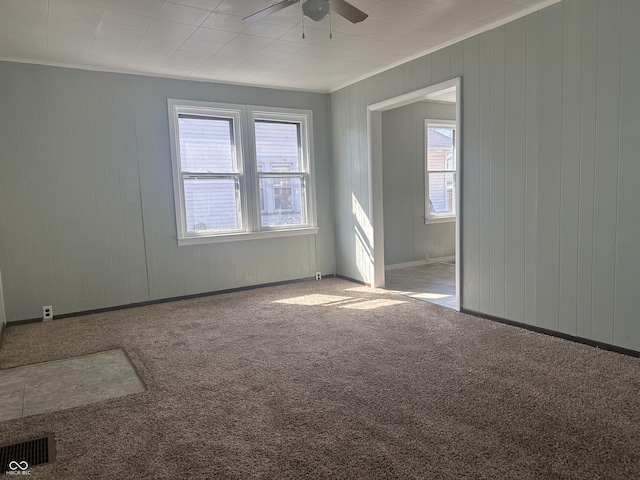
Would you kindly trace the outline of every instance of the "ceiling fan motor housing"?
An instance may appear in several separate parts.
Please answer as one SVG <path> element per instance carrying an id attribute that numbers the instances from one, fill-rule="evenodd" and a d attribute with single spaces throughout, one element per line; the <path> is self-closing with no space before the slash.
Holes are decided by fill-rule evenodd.
<path id="1" fill-rule="evenodd" d="M 308 0 L 302 4 L 303 14 L 316 22 L 321 20 L 329 14 L 330 10 L 330 6 L 328 0 Z"/>

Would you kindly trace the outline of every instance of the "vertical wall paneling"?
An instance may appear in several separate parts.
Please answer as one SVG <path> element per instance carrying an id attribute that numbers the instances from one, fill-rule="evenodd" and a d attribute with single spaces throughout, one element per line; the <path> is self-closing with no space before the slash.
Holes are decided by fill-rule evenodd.
<path id="1" fill-rule="evenodd" d="M 593 242 L 594 224 L 594 202 L 596 117 L 597 113 L 596 104 L 597 92 L 596 87 L 598 66 L 597 61 L 598 30 L 597 26 L 598 16 L 598 0 L 585 0 L 582 4 L 582 15 L 581 96 L 581 114 L 580 125 L 581 131 L 580 154 L 580 167 L 578 255 L 577 323 L 577 335 L 591 339 L 592 311 Z"/>
<path id="2" fill-rule="evenodd" d="M 480 142 L 478 148 L 480 155 L 479 161 L 480 165 L 480 185 L 479 200 L 481 217 L 479 247 L 480 251 L 479 276 L 480 311 L 491 313 L 490 275 L 492 267 L 491 256 L 491 229 L 490 220 L 491 168 L 490 164 L 491 154 L 491 100 L 489 91 L 491 86 L 490 67 L 490 32 L 480 34 L 480 72 L 479 85 L 482 93 L 480 101 L 480 121 L 477 125 L 480 135 Z M 472 129 L 472 125 L 465 123 L 465 135 Z M 468 269 L 463 263 L 463 270 Z"/>
<path id="3" fill-rule="evenodd" d="M 346 175 L 347 161 L 334 162 L 333 173 L 333 183 L 335 200 L 335 245 L 336 273 L 346 275 L 345 269 L 349 262 L 347 234 L 349 221 L 347 208 L 338 208 L 339 205 L 348 205 L 347 201 L 350 188 Z M 349 142 L 348 137 L 345 109 L 345 101 L 346 89 L 331 95 L 330 102 L 332 133 L 332 157 L 346 159 L 345 149 Z"/>
<path id="4" fill-rule="evenodd" d="M 640 9 L 633 0 L 564 0 L 517 20 L 415 60 L 418 89 L 462 73 L 462 147 L 465 166 L 463 182 L 462 307 L 640 351 L 640 339 L 637 316 L 640 257 L 637 241 L 639 220 L 637 212 L 638 182 L 637 142 L 639 98 L 635 91 L 640 81 L 638 61 Z M 334 124 L 334 169 L 340 170 L 353 161 L 350 154 L 368 133 L 352 119 L 354 104 L 350 93 L 360 87 L 355 84 L 331 94 L 331 103 L 350 113 L 339 126 Z M 391 185 L 408 172 L 383 165 L 385 240 L 385 257 L 398 256 L 393 233 L 386 228 L 399 222 L 392 214 L 405 193 Z M 380 95 L 376 101 L 392 98 L 411 85 L 412 63 L 377 74 Z M 362 190 L 362 180 L 354 169 L 353 176 L 336 185 L 336 198 L 342 199 Z M 354 218 L 344 214 L 337 225 L 337 245 L 354 226 Z M 385 151 L 399 148 L 408 153 L 412 148 L 392 139 L 384 142 Z M 337 267 L 345 272 L 357 270 L 348 250 L 342 257 L 353 263 Z M 383 122 L 389 122 L 395 112 L 384 112 Z M 414 256 L 421 237 L 414 232 Z"/>
<path id="5" fill-rule="evenodd" d="M 538 172 L 538 30 L 538 14 L 527 17 L 526 61 L 525 100 L 526 169 L 525 202 L 525 262 L 524 297 L 525 323 L 533 324 L 537 322 L 536 304 L 537 294 L 536 290 L 537 280 L 537 198 Z"/>
<path id="6" fill-rule="evenodd" d="M 462 186 L 464 195 L 462 199 L 464 216 L 463 220 L 464 230 L 462 246 L 462 256 L 464 265 L 468 266 L 462 279 L 463 283 L 461 288 L 464 293 L 466 308 L 476 311 L 480 310 L 480 232 L 482 220 L 481 209 L 477 199 L 480 198 L 481 154 L 477 146 L 481 144 L 479 129 L 472 127 L 480 124 L 480 106 L 481 98 L 479 85 L 480 73 L 480 37 L 476 36 L 464 43 L 464 68 L 462 86 L 462 95 L 465 112 L 462 119 L 462 156 L 464 163 Z"/>
<path id="7" fill-rule="evenodd" d="M 56 174 L 56 167 L 52 154 L 53 144 L 51 123 L 57 120 L 51 114 L 48 102 L 48 76 L 42 71 L 30 69 L 33 85 L 33 93 L 36 110 L 36 122 L 34 126 L 37 132 L 42 163 L 45 203 L 46 224 L 40 225 L 39 234 L 48 239 L 51 261 L 50 266 L 54 282 L 54 294 L 55 302 L 49 304 L 56 307 L 53 313 L 69 311 L 69 286 L 67 282 L 67 266 L 63 241 L 60 211 L 60 204 L 58 200 L 58 182 Z M 30 311 L 26 312 L 7 314 L 8 321 L 17 318 L 23 318 L 40 314 L 36 305 L 30 305 Z M 109 300 L 109 294 L 113 295 L 113 283 L 104 282 L 105 293 L 105 299 Z M 19 290 L 11 289 L 18 294 Z M 10 259 L 10 252 L 6 254 Z M 5 287 L 5 296 L 8 291 Z M 3 141 L 1 145 L 6 145 Z"/>
<path id="8" fill-rule="evenodd" d="M 81 230 L 79 232 L 85 254 L 84 259 L 84 268 L 86 272 L 87 288 L 87 297 L 83 305 L 84 310 L 97 307 L 105 304 L 105 291 L 101 255 L 101 242 L 98 221 L 93 170 L 94 159 L 92 155 L 91 140 L 91 126 L 89 122 L 89 112 L 85 79 L 83 75 L 73 75 L 68 77 L 69 85 L 69 96 L 70 116 L 77 183 L 77 192 L 80 215 Z M 51 296 L 51 302 L 46 305 L 54 303 L 55 298 Z"/>
<path id="9" fill-rule="evenodd" d="M 405 73 L 404 67 L 401 65 L 396 67 L 391 71 L 395 73 L 395 96 L 403 94 L 407 92 L 404 79 Z M 360 87 L 356 87 L 356 91 L 357 89 Z"/>
<path id="10" fill-rule="evenodd" d="M 621 1 L 611 0 L 605 3 L 599 3 L 598 16 L 598 45 L 597 58 L 598 66 L 596 111 L 596 147 L 594 209 L 593 268 L 598 274 L 593 276 L 592 290 L 593 300 L 593 318 L 599 320 L 592 323 L 592 334 L 594 339 L 609 343 L 613 341 L 616 230 L 617 226 L 617 197 L 616 193 L 618 186 L 620 93 L 621 45 Z"/>
<path id="11" fill-rule="evenodd" d="M 3 291 L 3 282 L 8 293 L 10 290 L 10 279 L 6 273 L 3 280 L 1 271 L 10 272 L 10 266 L 8 253 L 9 249 L 7 242 L 6 235 L 0 235 L 0 261 L 3 261 L 0 264 L 0 313 L 2 325 L 0 325 L 0 329 L 4 328 L 4 323 L 6 323 L 6 312 L 7 296 Z M 4 216 L 4 211 L 2 197 L 2 185 L 0 182 L 0 231 L 6 232 L 6 224 Z"/>
<path id="12" fill-rule="evenodd" d="M 491 43 L 490 78 L 491 86 L 490 90 L 491 108 L 490 118 L 491 124 L 490 151 L 490 193 L 489 222 L 491 230 L 491 248 L 490 289 L 490 302 L 491 314 L 500 317 L 504 317 L 505 307 L 505 142 L 505 62 L 506 58 L 505 27 L 500 27 L 490 32 Z"/>
<path id="13" fill-rule="evenodd" d="M 347 110 L 346 115 L 347 125 L 355 125 L 355 128 L 350 139 L 346 153 L 349 160 L 346 171 L 348 181 L 354 188 L 346 196 L 343 204 L 348 215 L 347 219 L 349 228 L 347 239 L 348 245 L 349 261 L 347 265 L 346 276 L 358 279 L 362 278 L 358 272 L 358 257 L 356 235 L 357 229 L 357 225 L 350 222 L 349 216 L 353 215 L 352 201 L 357 198 L 361 188 L 361 178 L 357 177 L 357 172 L 359 152 L 359 143 L 360 139 L 354 134 L 357 130 L 357 112 L 356 87 L 352 86 L 347 89 L 347 96 L 345 106 Z"/>
<path id="14" fill-rule="evenodd" d="M 582 1 L 570 0 L 564 2 L 563 49 L 562 140 L 562 156 L 560 221 L 559 306 L 559 331 L 573 335 L 577 335 L 577 309 L 579 208 L 580 152 L 577 147 L 580 143 L 581 87 Z"/>
<path id="15" fill-rule="evenodd" d="M 20 134 L 18 128 L 18 109 L 16 95 L 11 82 L 7 82 L 7 87 L 0 89 L 0 103 L 3 107 L 0 111 L 0 145 L 2 145 L 2 164 L 7 172 L 0 176 L 0 190 L 4 212 L 4 231 L 2 235 L 6 237 L 6 244 L 9 255 L 0 265 L 6 280 L 5 289 L 8 293 L 6 297 L 6 314 L 9 319 L 28 310 L 28 305 L 24 298 L 14 293 L 27 289 L 35 292 L 36 286 L 29 223 L 29 216 L 24 174 L 21 157 Z M 0 65 L 0 74 L 7 79 L 13 76 L 12 65 Z"/>
<path id="16" fill-rule="evenodd" d="M 100 141 L 102 151 L 101 160 L 104 177 L 106 216 L 103 220 L 107 224 L 106 239 L 111 251 L 111 267 L 113 271 L 115 290 L 114 304 L 126 304 L 130 302 L 130 296 L 128 270 L 126 258 L 126 242 L 123 221 L 123 201 L 121 193 L 120 174 L 113 110 L 113 102 L 111 84 L 109 75 L 96 75 L 96 90 L 98 109 Z"/>
<path id="17" fill-rule="evenodd" d="M 556 4 L 538 13 L 539 38 L 538 109 L 539 160 L 538 173 L 538 221 L 537 238 L 538 246 L 537 269 L 537 325 L 554 330 L 558 330 L 559 286 L 559 245 L 562 131 L 562 49 L 558 47 L 562 42 L 562 4 Z"/>
<path id="18" fill-rule="evenodd" d="M 450 77 L 455 78 L 463 75 L 464 69 L 464 42 L 460 42 L 455 44 L 451 46 L 451 64 Z"/>
<path id="19" fill-rule="evenodd" d="M 383 121 L 382 131 L 390 134 L 388 139 L 382 141 L 383 173 L 383 200 L 384 234 L 385 263 L 388 264 L 392 263 L 391 258 L 395 258 L 397 255 L 395 251 L 397 243 L 396 238 L 399 229 L 396 223 L 396 219 L 392 214 L 396 208 L 395 194 L 398 192 L 391 188 L 395 183 L 395 159 L 392 153 L 398 149 L 399 137 L 396 132 L 396 126 L 398 122 L 399 112 L 395 109 L 384 113 L 382 117 Z"/>
<path id="20" fill-rule="evenodd" d="M 443 50 L 439 50 L 431 53 L 431 84 L 436 84 L 446 79 L 443 74 L 442 67 Z"/>
<path id="21" fill-rule="evenodd" d="M 55 69 L 49 78 L 47 89 L 48 100 L 51 116 L 51 127 L 53 148 L 51 153 L 54 164 L 57 183 L 61 227 L 69 295 L 69 308 L 73 311 L 82 311 L 88 308 L 87 272 L 83 245 L 82 226 L 76 162 L 71 121 L 70 98 L 68 71 L 60 69 Z"/>
<path id="22" fill-rule="evenodd" d="M 151 206 L 151 187 L 149 171 L 149 150 L 147 146 L 147 129 L 145 119 L 143 84 L 139 77 L 134 77 L 133 82 L 133 101 L 136 136 L 136 146 L 138 158 L 138 176 L 140 184 L 140 197 L 142 212 L 145 258 L 145 262 L 147 270 L 147 282 L 149 294 L 149 298 L 158 298 L 158 283 L 157 266 L 155 260 L 155 248 L 153 232 L 153 214 Z M 212 283 L 211 291 L 215 290 Z"/>
<path id="23" fill-rule="evenodd" d="M 432 102 L 418 102 L 382 112 L 383 209 L 384 213 L 385 265 L 389 265 L 424 260 L 427 253 L 433 258 L 447 257 L 455 255 L 455 222 L 425 224 L 425 142 L 425 119 L 455 120 L 455 105 Z"/>
<path id="24" fill-rule="evenodd" d="M 424 167 L 425 157 L 424 130 L 424 117 L 421 111 L 424 106 L 429 105 L 423 102 L 408 105 L 411 115 L 411 124 L 407 146 L 409 153 L 409 158 L 414 159 L 416 165 L 415 170 L 409 172 L 410 178 L 408 178 L 409 186 L 408 190 L 411 192 L 411 203 L 412 217 L 414 224 L 412 239 L 412 259 L 423 260 L 429 251 L 427 243 L 429 239 L 424 229 L 425 205 L 425 180 Z M 383 146 L 384 144 L 384 123 L 383 125 Z"/>
<path id="25" fill-rule="evenodd" d="M 132 76 L 116 75 L 111 75 L 110 80 L 112 93 L 117 157 L 120 182 L 120 193 L 123 204 L 123 228 L 125 247 L 129 293 L 129 301 L 133 303 L 143 301 L 149 298 L 143 227 L 143 221 L 138 163 L 137 138 L 133 93 L 133 80 Z"/>
<path id="26" fill-rule="evenodd" d="M 504 225 L 505 231 L 505 317 L 522 323 L 525 319 L 524 304 L 525 258 L 525 219 L 526 179 L 526 45 L 527 24 L 526 18 L 522 18 L 506 25 L 506 70 L 505 93 L 505 203 Z"/>
<path id="27" fill-rule="evenodd" d="M 105 181 L 105 175 L 104 160 L 102 150 L 102 133 L 100 124 L 96 75 L 89 72 L 84 72 L 83 79 L 86 103 L 86 118 L 90 151 L 91 178 L 90 182 L 92 186 L 95 208 L 94 212 L 97 229 L 98 248 L 94 255 L 99 258 L 99 272 L 102 277 L 102 292 L 104 305 L 116 305 L 116 279 L 114 274 L 111 245 L 109 237 L 109 220 L 107 200 L 107 185 Z M 64 262 L 64 258 L 59 258 L 54 255 L 54 259 Z M 56 301 L 52 305 L 59 304 L 59 296 L 56 296 Z M 46 82 L 46 76 L 42 75 L 42 80 Z M 52 242 L 54 237 L 50 236 L 48 241 Z M 85 200 L 91 204 L 90 199 Z"/>
<path id="28" fill-rule="evenodd" d="M 417 89 L 418 82 L 417 77 L 417 60 L 413 60 L 403 65 L 404 69 L 404 91 L 407 92 L 413 91 Z"/>
<path id="29" fill-rule="evenodd" d="M 214 272 L 213 274 L 214 266 L 211 251 L 212 245 L 210 244 L 199 245 L 199 255 L 201 278 L 201 287 L 203 292 L 208 292 L 215 291 Z M 256 280 L 253 284 L 257 284 Z"/>
<path id="30" fill-rule="evenodd" d="M 160 79 L 151 79 L 142 90 L 142 102 L 144 114 L 144 136 L 146 144 L 147 157 L 146 168 L 141 170 L 141 175 L 147 177 L 150 190 L 148 198 L 150 202 L 143 202 L 144 217 L 150 219 L 152 228 L 145 231 L 147 265 L 153 264 L 151 272 L 155 271 L 155 276 L 149 276 L 150 292 L 156 292 L 157 298 L 165 298 L 178 291 L 174 265 L 174 240 L 171 233 L 174 223 L 175 213 L 171 199 L 172 188 L 168 182 L 166 169 L 169 164 L 169 156 L 164 144 L 162 116 L 164 111 L 162 100 L 165 94 L 162 90 L 165 81 Z"/>
<path id="31" fill-rule="evenodd" d="M 432 84 L 431 75 L 431 62 L 432 56 L 428 54 L 427 56 L 421 57 L 416 60 L 417 64 L 417 74 L 418 80 L 417 89 L 423 88 Z M 379 75 L 381 81 L 385 80 L 383 74 Z M 384 97 L 381 91 L 381 97 L 377 100 L 381 100 L 389 96 Z"/>
<path id="32" fill-rule="evenodd" d="M 335 273 L 335 244 L 330 155 L 329 108 L 327 95 L 184 81 L 0 62 L 0 101 L 0 159 L 0 267 L 3 273 L 8 322 L 41 316 L 41 306 L 52 304 L 56 315 L 144 301 L 312 276 L 314 272 Z M 313 110 L 313 116 L 319 234 L 313 235 L 181 247 L 177 245 L 167 106 L 168 97 L 243 103 L 263 104 Z M 353 176 L 361 176 L 362 164 Z"/>
<path id="33" fill-rule="evenodd" d="M 448 80 L 451 76 L 451 47 L 447 47 L 441 50 L 442 53 L 441 60 L 442 67 L 441 72 L 441 80 Z"/>
<path id="34" fill-rule="evenodd" d="M 247 242 L 233 242 L 230 244 L 232 247 L 232 253 L 234 273 L 234 287 L 239 286 L 246 285 L 248 277 L 247 252 Z M 298 258 L 292 251 L 290 257 L 281 256 L 281 261 L 287 273 L 291 262 Z M 287 241 L 283 242 L 280 242 L 281 255 L 282 251 L 287 249 Z M 288 240 L 291 238 L 287 238 L 284 240 Z M 290 278 L 285 275 L 285 278 Z"/>
<path id="35" fill-rule="evenodd" d="M 23 219 L 21 235 L 26 239 L 30 239 L 33 256 L 36 302 L 39 306 L 50 305 L 55 296 L 55 282 L 52 268 L 51 253 L 48 242 L 47 237 L 40 234 L 41 230 L 48 231 L 47 224 L 45 186 L 37 124 L 38 120 L 31 76 L 28 67 L 24 65 L 15 65 L 13 69 L 13 83 L 15 87 L 15 100 L 19 106 L 15 112 L 15 120 L 18 126 L 22 167 L 24 171 L 24 184 L 26 195 L 26 206 L 29 216 Z"/>
<path id="36" fill-rule="evenodd" d="M 637 27 L 637 20 L 640 16 L 640 3 L 632 0 L 627 0 L 623 3 L 622 16 L 622 51 L 621 88 L 620 97 L 626 100 L 621 102 L 620 121 L 620 154 L 618 196 L 618 213 L 615 276 L 615 307 L 613 343 L 632 349 L 640 343 L 640 325 L 638 319 L 640 308 L 640 300 L 637 289 L 637 276 L 640 269 L 640 250 L 638 246 L 638 237 L 640 222 L 640 210 L 635 202 L 628 200 L 640 198 L 639 180 L 640 176 L 640 164 L 637 160 L 638 133 L 640 129 L 640 97 L 636 91 L 640 82 L 640 64 L 637 60 L 638 56 L 637 45 L 640 45 L 640 31 Z"/>

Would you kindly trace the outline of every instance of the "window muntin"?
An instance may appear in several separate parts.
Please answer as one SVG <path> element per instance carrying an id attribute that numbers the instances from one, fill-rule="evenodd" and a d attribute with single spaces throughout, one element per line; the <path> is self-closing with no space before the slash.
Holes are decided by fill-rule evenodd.
<path id="1" fill-rule="evenodd" d="M 179 244 L 184 244 L 278 235 L 316 233 L 315 214 L 315 200 L 312 181 L 312 164 L 311 111 L 264 108 L 212 103 L 169 100 L 171 137 Z"/>
<path id="2" fill-rule="evenodd" d="M 436 123 L 426 120 L 425 125 L 425 144 L 426 176 L 425 189 L 426 193 L 425 210 L 425 222 L 447 219 L 454 219 L 456 215 L 456 134 L 455 122 L 446 122 L 440 121 Z"/>

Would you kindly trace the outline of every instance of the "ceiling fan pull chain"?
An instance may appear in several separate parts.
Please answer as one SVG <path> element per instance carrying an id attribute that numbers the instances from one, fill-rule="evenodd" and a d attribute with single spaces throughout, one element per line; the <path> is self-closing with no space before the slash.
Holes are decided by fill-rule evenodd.
<path id="1" fill-rule="evenodd" d="M 305 39 L 304 26 L 304 11 L 302 11 L 302 39 Z"/>

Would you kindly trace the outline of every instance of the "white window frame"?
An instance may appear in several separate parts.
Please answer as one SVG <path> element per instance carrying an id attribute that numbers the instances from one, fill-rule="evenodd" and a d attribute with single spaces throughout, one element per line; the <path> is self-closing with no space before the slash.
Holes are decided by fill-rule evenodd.
<path id="1" fill-rule="evenodd" d="M 256 191 L 256 200 L 255 211 L 261 214 L 254 216 L 256 230 L 279 232 L 300 229 L 300 226 L 260 227 L 262 211 L 260 207 L 259 184 L 259 176 L 291 178 L 300 176 L 304 177 L 305 185 L 305 196 L 304 201 L 306 205 L 307 225 L 316 226 L 316 218 L 315 199 L 313 153 L 312 118 L 311 111 L 305 110 L 296 110 L 280 108 L 269 108 L 254 106 L 247 107 L 250 124 L 253 126 L 257 120 L 261 120 L 287 122 L 300 124 L 300 160 L 303 168 L 299 171 L 281 172 L 259 172 L 255 169 L 257 178 L 254 183 Z M 249 128 L 249 143 L 255 150 L 255 128 Z M 257 158 L 256 152 L 252 150 L 252 157 Z"/>
<path id="2" fill-rule="evenodd" d="M 316 213 L 315 178 L 313 151 L 313 138 L 312 111 L 305 110 L 173 99 L 168 99 L 168 108 L 170 139 L 178 245 L 187 245 L 300 235 L 317 234 L 318 230 Z M 184 186 L 184 178 L 188 177 L 181 168 L 178 116 L 182 114 L 232 118 L 235 144 L 235 152 L 239 175 L 241 229 L 232 231 L 221 231 L 187 232 Z M 301 159 L 304 171 L 290 173 L 296 176 L 305 175 L 305 188 L 306 224 L 300 225 L 269 227 L 261 227 L 261 214 L 259 180 L 256 154 L 254 125 L 256 119 L 300 123 Z"/>
<path id="3" fill-rule="evenodd" d="M 453 213 L 434 213 L 430 212 L 429 203 L 430 198 L 429 193 L 429 177 L 430 173 L 454 173 L 455 188 L 458 188 L 458 162 L 457 127 L 456 120 L 429 119 L 425 119 L 424 138 L 424 145 L 425 197 L 425 224 L 455 222 L 456 220 L 458 208 L 457 201 L 457 196 L 454 191 L 453 200 Z M 437 127 L 448 128 L 453 128 L 454 132 L 454 155 L 456 162 L 456 166 L 455 170 L 429 170 L 428 161 L 428 132 L 429 128 L 439 128 Z"/>

